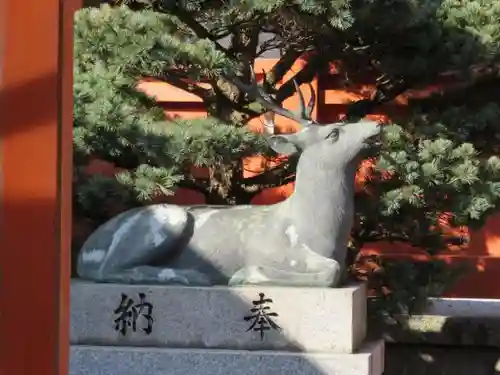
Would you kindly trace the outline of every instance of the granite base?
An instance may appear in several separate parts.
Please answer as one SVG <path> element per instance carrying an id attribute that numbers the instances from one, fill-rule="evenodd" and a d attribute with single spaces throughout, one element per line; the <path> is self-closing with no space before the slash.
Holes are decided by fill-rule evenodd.
<path id="1" fill-rule="evenodd" d="M 225 375 L 381 375 L 384 370 L 384 345 L 382 341 L 365 344 L 357 353 L 352 354 L 316 353 L 292 353 L 273 351 L 254 351 L 232 350 L 150 348 L 79 346 L 71 346 L 70 370 L 69 375 Z"/>

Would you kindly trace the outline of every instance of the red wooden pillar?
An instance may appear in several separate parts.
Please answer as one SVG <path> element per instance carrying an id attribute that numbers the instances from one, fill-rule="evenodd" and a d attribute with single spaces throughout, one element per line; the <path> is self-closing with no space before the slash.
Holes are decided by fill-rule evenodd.
<path id="1" fill-rule="evenodd" d="M 79 1 L 40 0 L 0 0 L 0 186 L 0 375 L 67 375 L 69 344 L 69 306 L 71 206 L 72 142 L 72 60 L 73 12 Z"/>

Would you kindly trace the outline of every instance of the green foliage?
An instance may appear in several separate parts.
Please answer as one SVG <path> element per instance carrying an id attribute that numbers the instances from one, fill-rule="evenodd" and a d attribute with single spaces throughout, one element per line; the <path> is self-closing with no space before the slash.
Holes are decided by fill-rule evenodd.
<path id="1" fill-rule="evenodd" d="M 260 136 L 247 132 L 242 124 L 261 113 L 259 107 L 224 78 L 237 73 L 243 81 L 248 80 L 247 66 L 268 49 L 282 49 L 282 59 L 266 76 L 270 86 L 275 86 L 300 56 L 309 53 L 304 68 L 294 76 L 298 83 L 308 82 L 316 75 L 325 75 L 332 61 L 339 72 L 333 77 L 342 88 L 371 82 L 378 88 L 375 97 L 351 104 L 347 115 L 355 118 L 379 111 L 378 106 L 413 88 L 425 87 L 446 73 L 461 85 L 440 95 L 410 101 L 408 115 L 385 127 L 383 149 L 375 169 L 375 176 L 357 196 L 357 224 L 352 237 L 353 263 L 362 246 L 379 241 L 399 241 L 422 249 L 432 255 L 443 251 L 448 244 L 463 241 L 443 232 L 441 217 L 448 213 L 453 225 L 482 226 L 486 217 L 498 209 L 500 196 L 500 162 L 498 144 L 500 137 L 499 77 L 497 63 L 500 56 L 500 3 L 495 1 L 411 0 L 330 1 L 246 0 L 237 2 L 194 0 L 140 0 L 119 2 L 127 5 L 80 10 L 77 15 L 75 29 L 75 179 L 75 210 L 77 214 L 101 222 L 114 214 L 110 204 L 125 208 L 146 203 L 157 195 L 173 193 L 177 187 L 188 187 L 203 192 L 210 203 L 245 204 L 264 187 L 275 186 L 294 177 L 293 160 L 249 181 L 242 179 L 241 157 L 269 151 Z M 389 289 L 378 302 L 388 311 L 401 311 L 403 305 L 415 308 L 424 296 L 441 293 L 456 273 L 437 261 L 423 264 L 382 263 L 382 272 L 370 276 L 379 290 Z M 168 82 L 201 98 L 209 114 L 208 118 L 193 120 L 170 119 L 147 97 L 134 88 L 140 77 L 149 77 Z M 83 167 L 93 156 L 125 169 L 115 177 L 87 176 Z M 294 93 L 294 86 L 291 80 L 272 90 L 279 103 Z M 201 179 L 192 175 L 191 165 L 208 167 L 211 178 Z M 259 45 L 257 37 L 264 32 L 270 33 L 271 39 Z M 209 85 L 201 87 L 195 83 L 201 81 Z"/>
<path id="2" fill-rule="evenodd" d="M 431 256 L 439 254 L 450 245 L 465 245 L 468 239 L 453 235 L 448 230 L 444 218 L 453 226 L 467 225 L 471 229 L 480 228 L 489 215 L 498 211 L 500 199 L 500 158 L 495 155 L 488 156 L 468 141 L 467 127 L 460 127 L 465 118 L 453 116 L 449 113 L 461 113 L 465 108 L 453 108 L 442 113 L 440 123 L 429 123 L 425 116 L 418 115 L 404 127 L 393 124 L 384 128 L 384 146 L 375 166 L 375 176 L 357 196 L 357 226 L 353 233 L 353 250 L 355 254 L 364 245 L 380 241 L 385 241 L 409 244 Z M 429 262 L 389 261 L 373 260 L 380 268 L 369 277 L 373 287 L 379 290 L 382 298 L 374 301 L 371 307 L 378 312 L 391 313 L 411 312 L 424 306 L 425 297 L 440 295 L 451 287 L 458 277 L 469 270 L 462 267 L 456 269 L 439 260 Z M 473 129 L 473 123 L 483 124 L 489 117 L 476 116 L 490 113 L 492 104 L 488 103 L 486 112 L 480 111 L 466 123 Z M 388 290 L 392 293 L 381 293 Z"/>
<path id="3" fill-rule="evenodd" d="M 426 307 L 428 296 L 440 296 L 450 288 L 468 270 L 464 267 L 451 267 L 442 261 L 436 260 L 421 262 L 386 260 L 377 259 L 382 270 L 370 276 L 370 285 L 380 292 L 381 298 L 373 298 L 369 300 L 368 308 L 370 319 L 384 319 L 395 320 L 400 323 L 404 323 L 411 314 Z M 384 290 L 390 290 L 392 293 L 384 294 Z"/>
<path id="4" fill-rule="evenodd" d="M 428 226 L 437 225 L 436 219 L 440 213 L 453 212 L 453 225 L 470 225 L 485 218 L 486 213 L 495 208 L 500 198 L 499 190 L 500 158 L 494 155 L 482 161 L 473 144 L 454 141 L 440 134 L 434 137 L 429 135 L 425 137 L 420 134 L 420 128 L 414 129 L 411 134 L 398 126 L 392 125 L 386 128 L 386 144 L 387 148 L 380 158 L 377 166 L 378 170 L 396 173 L 395 177 L 382 182 L 377 186 L 380 197 L 380 222 L 383 222 L 383 217 L 388 217 L 397 222 L 394 218 L 401 214 L 410 215 L 405 210 L 411 209 L 423 214 L 431 220 Z M 413 219 L 421 223 L 424 218 L 418 218 L 412 215 Z M 415 234 L 408 235 L 415 240 Z"/>
<path id="5" fill-rule="evenodd" d="M 202 166 L 227 164 L 244 156 L 266 150 L 262 138 L 241 128 L 237 128 L 212 117 L 188 121 L 178 119 L 167 121 L 162 110 L 156 107 L 154 100 L 137 91 L 135 86 L 142 75 L 140 69 L 153 73 L 173 64 L 169 57 L 175 54 L 181 60 L 194 61 L 194 53 L 198 54 L 205 41 L 184 45 L 185 49 L 180 52 L 180 43 L 172 33 L 176 25 L 167 17 L 161 17 L 151 12 L 132 12 L 127 7 L 113 8 L 106 6 L 100 9 L 86 9 L 77 13 L 75 32 L 74 126 L 75 163 L 78 167 L 75 188 L 75 210 L 78 215 L 94 219 L 99 223 L 108 218 L 109 205 L 123 205 L 128 207 L 145 203 L 156 195 L 171 194 L 173 188 L 189 178 L 188 165 Z M 121 168 L 130 168 L 134 170 L 120 173 L 117 179 L 112 176 L 87 177 L 83 168 L 93 157 L 110 162 Z M 153 53 L 153 48 L 161 43 L 165 58 Z M 216 58 L 208 64 L 208 68 L 216 70 L 219 63 Z"/>

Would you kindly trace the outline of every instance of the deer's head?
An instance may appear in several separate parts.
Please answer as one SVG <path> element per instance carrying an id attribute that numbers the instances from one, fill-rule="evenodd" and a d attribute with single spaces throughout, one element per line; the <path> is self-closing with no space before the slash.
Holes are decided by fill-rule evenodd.
<path id="1" fill-rule="evenodd" d="M 232 79 L 237 87 L 269 110 L 272 116 L 267 116 L 264 124 L 268 137 L 268 141 L 272 149 L 280 154 L 289 155 L 296 153 L 303 153 L 313 156 L 315 163 L 321 163 L 344 166 L 357 161 L 363 150 L 372 145 L 381 132 L 380 125 L 374 121 L 362 121 L 354 123 L 339 123 L 319 124 L 310 118 L 315 105 L 315 91 L 310 83 L 311 98 L 306 106 L 304 97 L 297 83 L 294 80 L 295 88 L 299 96 L 300 113 L 293 112 L 280 106 L 270 94 L 266 92 L 257 83 L 254 71 L 250 68 L 251 76 L 251 85 L 246 85 L 237 79 Z M 292 134 L 274 134 L 274 113 L 295 121 L 301 126 L 301 130 Z"/>

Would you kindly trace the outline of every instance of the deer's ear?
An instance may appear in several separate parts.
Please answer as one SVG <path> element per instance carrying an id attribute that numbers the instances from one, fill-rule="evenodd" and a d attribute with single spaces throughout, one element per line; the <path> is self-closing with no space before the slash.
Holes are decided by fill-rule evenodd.
<path id="1" fill-rule="evenodd" d="M 288 156 L 293 154 L 299 151 L 297 147 L 289 139 L 284 136 L 280 135 L 274 135 L 268 138 L 268 142 L 270 146 L 276 153 L 281 154 Z"/>

